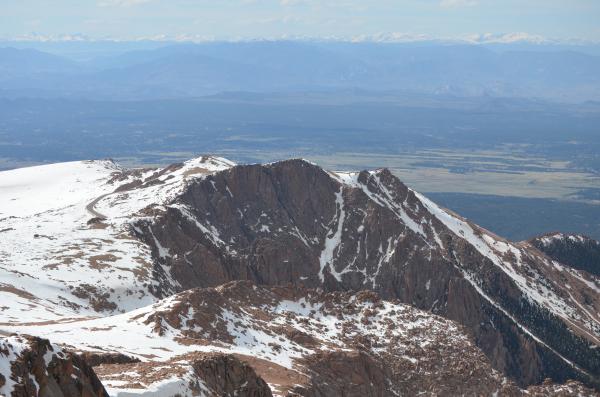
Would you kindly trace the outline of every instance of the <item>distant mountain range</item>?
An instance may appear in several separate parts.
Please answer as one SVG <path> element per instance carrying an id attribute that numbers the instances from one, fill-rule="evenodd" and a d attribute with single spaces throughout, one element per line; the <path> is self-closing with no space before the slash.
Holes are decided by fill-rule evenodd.
<path id="1" fill-rule="evenodd" d="M 598 263 L 598 242 L 576 236 L 551 235 L 515 244 L 441 207 L 403 184 L 386 169 L 356 172 L 328 171 L 306 160 L 295 159 L 266 164 L 238 165 L 219 157 L 204 156 L 163 168 L 125 169 L 109 160 L 62 163 L 0 172 L 0 335 L 18 334 L 49 338 L 51 342 L 27 337 L 0 337 L 0 393 L 21 397 L 20 391 L 47 388 L 46 369 L 51 368 L 57 387 L 72 390 L 72 382 L 101 396 L 158 395 L 286 395 L 315 396 L 414 395 L 421 391 L 433 395 L 596 395 L 600 387 L 600 280 L 596 274 L 582 269 L 585 263 Z M 562 240 L 566 248 L 550 249 Z"/>
<path id="2" fill-rule="evenodd" d="M 478 45 L 460 43 L 418 42 L 401 43 L 371 42 L 252 41 L 248 42 L 213 42 L 194 44 L 156 45 L 132 51 L 124 43 L 122 51 L 116 51 L 113 43 L 107 55 L 76 60 L 31 49 L 0 48 L 0 95 L 4 97 L 67 97 L 97 99 L 148 99 L 194 97 L 230 91 L 276 92 L 353 89 L 414 92 L 463 96 L 479 96 L 524 97 L 576 102 L 600 99 L 600 56 L 584 46 L 521 43 Z"/>

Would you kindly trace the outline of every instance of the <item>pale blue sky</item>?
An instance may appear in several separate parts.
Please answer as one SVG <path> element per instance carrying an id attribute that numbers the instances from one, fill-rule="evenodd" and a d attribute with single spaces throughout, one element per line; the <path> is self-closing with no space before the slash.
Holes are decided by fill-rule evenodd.
<path id="1" fill-rule="evenodd" d="M 287 36 L 330 37 L 350 38 L 395 33 L 399 35 L 425 35 L 432 38 L 459 38 L 483 33 L 502 34 L 517 32 L 557 39 L 580 39 L 600 41 L 600 0 L 340 0 L 336 1 L 322 0 L 59 0 L 51 1 L 29 0 L 0 0 L 0 38 L 13 38 L 27 35 L 54 36 L 79 34 L 95 38 L 133 39 L 158 36 L 227 39 L 278 38 Z"/>

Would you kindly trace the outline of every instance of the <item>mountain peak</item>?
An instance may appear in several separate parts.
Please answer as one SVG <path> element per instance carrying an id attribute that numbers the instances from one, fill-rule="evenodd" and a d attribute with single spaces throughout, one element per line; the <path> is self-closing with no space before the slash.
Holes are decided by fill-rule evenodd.
<path id="1" fill-rule="evenodd" d="M 187 167 L 191 167 L 200 166 L 209 167 L 208 169 L 220 170 L 235 166 L 237 164 L 223 157 L 210 155 L 204 155 L 185 161 L 184 163 Z"/>

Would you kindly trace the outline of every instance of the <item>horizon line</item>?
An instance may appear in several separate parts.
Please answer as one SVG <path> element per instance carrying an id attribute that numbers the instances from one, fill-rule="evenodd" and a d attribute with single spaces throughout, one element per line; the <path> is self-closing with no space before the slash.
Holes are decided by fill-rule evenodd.
<path id="1" fill-rule="evenodd" d="M 267 42 L 321 42 L 364 43 L 397 44 L 408 43 L 429 43 L 433 42 L 450 44 L 454 43 L 478 45 L 493 44 L 519 44 L 542 45 L 600 45 L 600 41 L 579 38 L 559 39 L 553 39 L 522 32 L 518 32 L 494 34 L 490 33 L 474 34 L 452 37 L 437 37 L 424 34 L 415 34 L 392 32 L 369 35 L 359 35 L 351 37 L 333 36 L 325 36 L 319 37 L 294 35 L 284 35 L 276 37 L 237 37 L 223 38 L 199 35 L 184 34 L 180 35 L 158 35 L 127 38 L 111 37 L 94 37 L 78 33 L 70 34 L 46 35 L 35 33 L 10 37 L 0 37 L 0 42 L 29 43 L 138 43 L 146 42 L 167 43 L 220 43 Z"/>

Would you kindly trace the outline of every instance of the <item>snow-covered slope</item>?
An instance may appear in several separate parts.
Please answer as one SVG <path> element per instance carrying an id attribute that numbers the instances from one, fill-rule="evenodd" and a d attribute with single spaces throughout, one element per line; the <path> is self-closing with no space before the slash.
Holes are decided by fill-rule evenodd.
<path id="1" fill-rule="evenodd" d="M 458 236 L 462 238 L 507 275 L 519 288 L 530 302 L 549 311 L 566 321 L 576 333 L 581 333 L 592 341 L 596 346 L 600 346 L 600 304 L 598 300 L 600 291 L 600 280 L 592 275 L 569 268 L 537 252 L 527 243 L 516 244 L 505 240 L 463 219 L 447 210 L 441 208 L 422 195 L 416 193 L 421 201 L 431 213 Z M 478 281 L 480 275 L 471 273 L 466 269 L 461 269 L 470 283 L 495 306 L 502 308 L 502 304 L 495 301 L 481 290 L 481 285 Z M 594 298 L 589 303 L 587 308 L 581 306 L 581 296 L 575 296 L 584 291 L 590 293 Z M 515 320 L 522 328 L 535 337 L 535 335 Z"/>
<path id="2" fill-rule="evenodd" d="M 150 205 L 160 205 L 180 193 L 189 179 L 197 178 L 233 166 L 231 162 L 220 158 L 202 157 L 168 169 L 130 171 L 122 169 L 110 161 L 74 162 L 40 166 L 0 172 L 0 294 L 1 310 L 0 323 L 62 321 L 76 317 L 93 316 L 131 310 L 156 301 L 153 290 L 160 281 L 153 279 L 153 263 L 149 249 L 129 232 L 131 222 L 141 215 L 140 210 Z"/>

